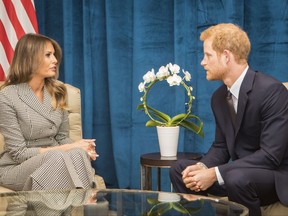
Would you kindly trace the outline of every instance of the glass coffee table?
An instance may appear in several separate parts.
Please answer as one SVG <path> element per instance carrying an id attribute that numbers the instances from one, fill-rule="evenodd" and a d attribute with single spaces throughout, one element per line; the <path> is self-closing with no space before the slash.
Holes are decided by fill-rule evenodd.
<path id="1" fill-rule="evenodd" d="M 112 189 L 98 190 L 93 189 L 87 190 L 78 189 L 76 190 L 35 191 L 27 192 L 22 192 L 4 193 L 0 194 L 0 215 L 39 215 L 43 216 L 48 215 L 63 215 L 88 216 L 92 215 L 103 216 L 112 216 L 116 215 L 125 216 L 142 216 L 167 215 L 176 216 L 184 215 L 203 216 L 226 215 L 241 216 L 248 215 L 247 208 L 237 203 L 200 196 L 181 194 L 166 192 L 135 190 Z"/>

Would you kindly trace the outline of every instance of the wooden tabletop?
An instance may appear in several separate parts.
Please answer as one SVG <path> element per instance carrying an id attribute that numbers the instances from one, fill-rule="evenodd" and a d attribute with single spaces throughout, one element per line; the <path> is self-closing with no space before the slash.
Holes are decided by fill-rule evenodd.
<path id="1" fill-rule="evenodd" d="M 202 155 L 198 153 L 186 152 L 178 152 L 176 157 L 161 157 L 160 152 L 155 152 L 153 153 L 149 153 L 141 155 L 140 160 L 141 165 L 146 166 L 165 167 L 169 167 L 173 164 L 172 163 L 180 159 L 186 159 L 195 160 L 199 160 L 202 156 Z"/>

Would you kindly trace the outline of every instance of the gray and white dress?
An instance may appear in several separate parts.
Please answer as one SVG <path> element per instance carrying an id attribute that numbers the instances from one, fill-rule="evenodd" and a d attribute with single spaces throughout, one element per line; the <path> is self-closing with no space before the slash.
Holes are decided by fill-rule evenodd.
<path id="1" fill-rule="evenodd" d="M 51 96 L 45 87 L 43 102 L 40 102 L 32 90 L 26 82 L 21 84 L 8 86 L 0 91 L 0 131 L 3 135 L 5 140 L 4 152 L 0 153 L 0 185 L 15 190 L 36 190 L 59 189 L 86 188 L 91 188 L 93 181 L 93 177 L 95 172 L 85 151 L 80 148 L 75 148 L 69 151 L 53 150 L 40 154 L 39 148 L 56 146 L 73 142 L 69 137 L 69 131 L 68 112 L 59 109 L 53 110 L 51 103 Z"/>

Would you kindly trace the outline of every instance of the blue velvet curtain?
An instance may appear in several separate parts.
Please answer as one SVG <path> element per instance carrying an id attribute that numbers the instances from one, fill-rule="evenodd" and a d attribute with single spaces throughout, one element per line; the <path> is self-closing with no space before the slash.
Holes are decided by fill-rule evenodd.
<path id="1" fill-rule="evenodd" d="M 103 177 L 108 187 L 131 188 L 140 188 L 140 155 L 144 153 L 159 151 L 156 129 L 144 127 L 148 117 L 143 113 L 135 109 L 140 102 L 141 95 L 138 90 L 138 85 L 142 80 L 144 73 L 153 68 L 157 71 L 159 67 L 170 62 L 178 64 L 192 74 L 193 95 L 197 98 L 193 102 L 193 112 L 203 120 L 205 136 L 203 139 L 181 128 L 179 151 L 189 151 L 205 153 L 213 142 L 215 125 L 210 106 L 211 93 L 219 86 L 219 82 L 208 82 L 205 77 L 205 72 L 200 64 L 203 55 L 202 43 L 199 39 L 200 33 L 206 28 L 217 23 L 230 22 L 240 25 L 246 30 L 251 40 L 252 46 L 249 62 L 250 66 L 273 76 L 283 82 L 288 80 L 288 0 L 271 1 L 267 0 L 123 0 L 72 0 L 51 0 L 47 1 L 35 0 L 35 5 L 37 14 L 40 33 L 50 36 L 59 42 L 63 49 L 64 56 L 61 68 L 60 79 L 65 82 L 80 87 L 82 96 L 82 109 L 84 137 L 97 139 L 97 152 L 101 155 L 93 164 L 97 173 Z M 162 89 L 154 89 L 154 94 L 150 100 L 152 104 L 161 110 L 178 113 L 184 111 L 185 92 Z M 165 172 L 163 177 L 168 185 L 169 176 Z"/>

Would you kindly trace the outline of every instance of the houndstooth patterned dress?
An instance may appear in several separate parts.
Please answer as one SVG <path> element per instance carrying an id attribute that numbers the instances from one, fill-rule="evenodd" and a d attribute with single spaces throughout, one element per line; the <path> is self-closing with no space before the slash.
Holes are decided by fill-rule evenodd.
<path id="1" fill-rule="evenodd" d="M 48 147 L 71 143 L 72 141 L 69 137 L 69 128 L 68 115 L 67 111 L 53 110 L 51 103 L 51 97 L 46 88 L 44 88 L 44 95 L 43 102 L 40 102 L 28 84 L 23 83 L 21 84 L 8 86 L 0 91 L 0 131 L 3 135 L 5 139 L 5 148 L 4 152 L 0 154 L 0 185 L 15 190 L 36 190 L 59 189 L 86 188 L 91 188 L 93 182 L 94 170 L 88 157 L 85 151 L 79 148 L 68 151 L 53 150 L 45 153 L 39 154 L 39 147 Z"/>

